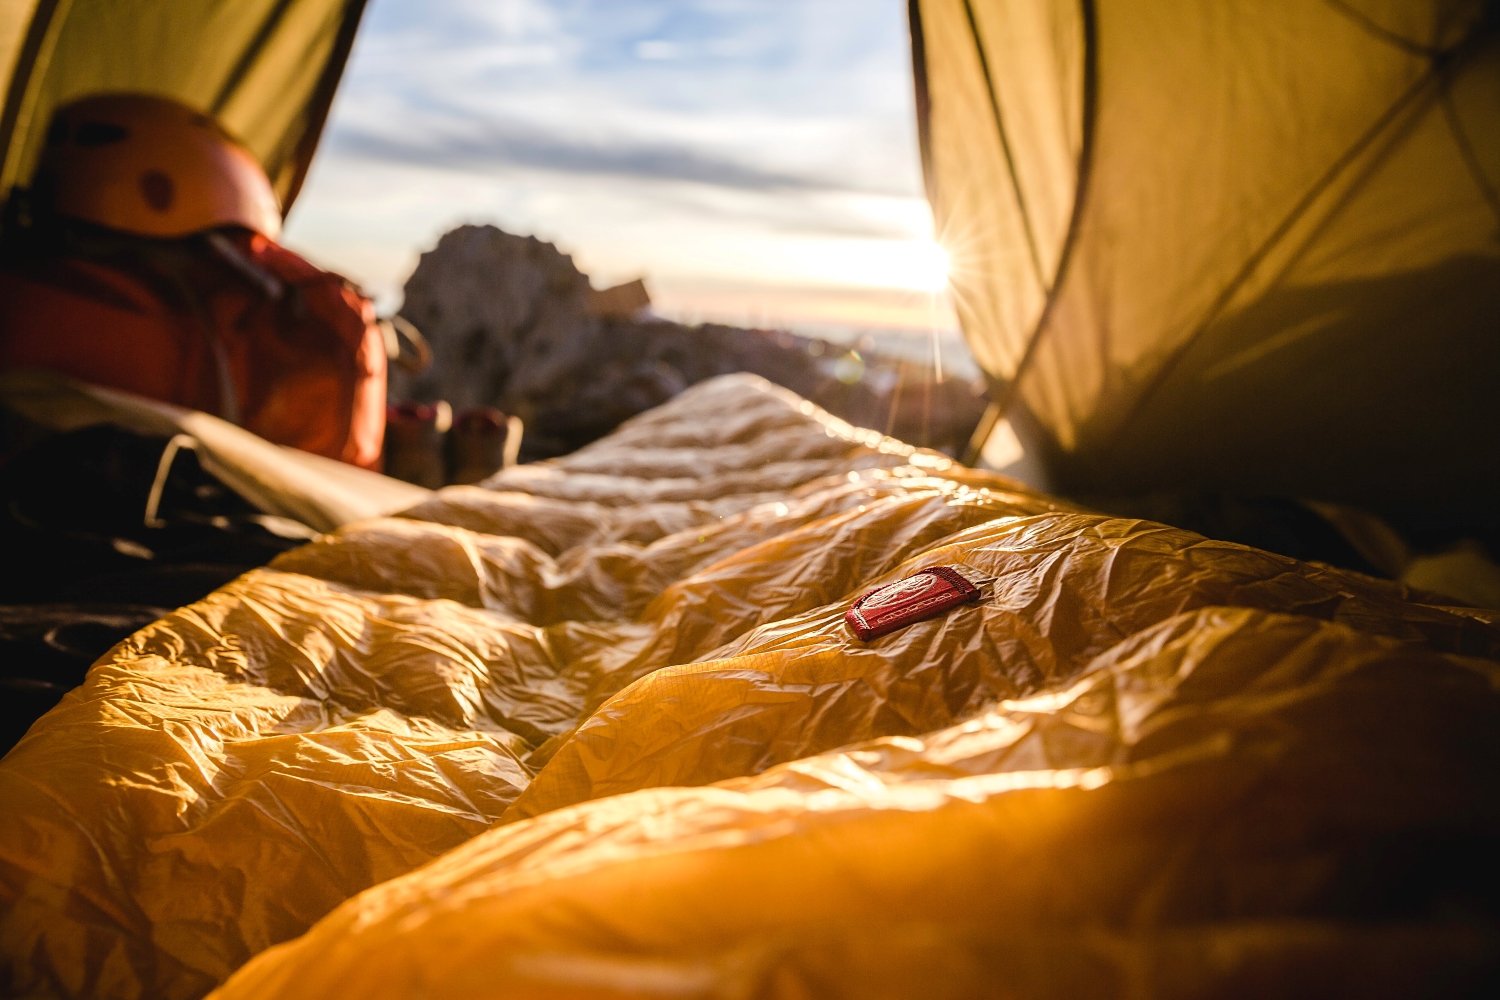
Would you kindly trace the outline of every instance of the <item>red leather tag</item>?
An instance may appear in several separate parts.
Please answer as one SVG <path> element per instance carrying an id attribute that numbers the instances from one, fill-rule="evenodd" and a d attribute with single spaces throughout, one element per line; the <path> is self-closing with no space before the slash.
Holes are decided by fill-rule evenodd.
<path id="1" fill-rule="evenodd" d="M 857 637 L 866 641 L 940 614 L 956 605 L 976 601 L 980 595 L 979 589 L 953 568 L 946 566 L 935 566 L 865 593 L 845 613 L 846 622 Z"/>

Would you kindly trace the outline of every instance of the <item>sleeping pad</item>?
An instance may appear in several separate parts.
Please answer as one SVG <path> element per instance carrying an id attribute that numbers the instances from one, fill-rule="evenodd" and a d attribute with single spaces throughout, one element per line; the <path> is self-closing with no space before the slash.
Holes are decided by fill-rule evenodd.
<path id="1" fill-rule="evenodd" d="M 280 556 L 123 640 L 0 763 L 0 993 L 27 996 L 188 997 L 955 997 L 1453 996 L 1493 987 L 1500 960 L 1500 889 L 1489 860 L 1500 831 L 1500 631 L 1495 613 L 1448 607 L 1396 585 L 1151 523 L 1096 514 L 844 423 L 760 379 L 732 375 L 699 385 L 572 455 L 439 492 L 397 517 L 359 520 Z"/>

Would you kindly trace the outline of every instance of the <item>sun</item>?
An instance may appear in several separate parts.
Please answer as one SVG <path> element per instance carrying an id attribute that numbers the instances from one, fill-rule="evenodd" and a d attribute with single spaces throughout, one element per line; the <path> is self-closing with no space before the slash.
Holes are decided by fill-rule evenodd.
<path id="1" fill-rule="evenodd" d="M 914 286 L 924 291 L 936 293 L 945 291 L 948 287 L 951 276 L 952 260 L 947 250 L 934 240 L 924 240 L 916 242 L 912 245 L 910 282 Z"/>

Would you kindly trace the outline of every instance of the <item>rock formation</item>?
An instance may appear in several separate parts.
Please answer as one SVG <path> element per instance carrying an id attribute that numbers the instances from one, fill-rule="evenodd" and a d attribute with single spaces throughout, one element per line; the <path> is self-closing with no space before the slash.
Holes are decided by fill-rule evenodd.
<path id="1" fill-rule="evenodd" d="M 607 433 L 625 419 L 666 400 L 693 383 L 727 372 L 750 371 L 781 384 L 853 423 L 890 433 L 913 443 L 952 451 L 962 446 L 984 407 L 980 387 L 967 380 L 932 381 L 925 369 L 866 357 L 857 376 L 848 372 L 848 350 L 782 331 L 752 330 L 712 324 L 695 326 L 593 310 L 590 283 L 566 255 L 540 239 L 510 235 L 492 226 L 465 225 L 444 235 L 434 249 L 424 254 L 406 286 L 402 314 L 428 338 L 435 362 L 421 376 L 393 375 L 392 400 L 450 403 L 455 413 L 478 407 L 494 407 L 524 422 L 520 456 L 525 462 L 569 452 Z"/>
<path id="2" fill-rule="evenodd" d="M 426 401 L 446 400 L 457 410 L 495 404 L 506 410 L 519 385 L 551 377 L 556 366 L 545 362 L 553 350 L 591 332 L 596 323 L 588 313 L 589 281 L 557 247 L 532 237 L 511 235 L 493 226 L 464 225 L 443 235 L 435 248 L 423 254 L 405 286 L 401 313 L 421 331 L 432 348 L 435 363 L 422 375 L 393 378 L 392 398 Z"/>

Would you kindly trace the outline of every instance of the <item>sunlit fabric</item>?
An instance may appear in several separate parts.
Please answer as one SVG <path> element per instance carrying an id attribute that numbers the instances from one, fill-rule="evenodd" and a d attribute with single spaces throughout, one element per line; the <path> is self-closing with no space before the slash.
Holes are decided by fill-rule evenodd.
<path id="1" fill-rule="evenodd" d="M 940 234 L 950 253 L 955 304 L 975 356 L 991 377 L 996 413 L 1010 420 L 1058 489 L 1076 495 L 1198 490 L 1343 502 L 1379 512 L 1407 528 L 1500 536 L 1500 466 L 1479 454 L 1500 430 L 1500 397 L 1492 390 L 1500 353 L 1500 21 L 1486 0 L 1330 0 L 1304 3 L 1174 0 L 1125 5 L 1076 0 L 912 0 L 925 170 Z"/>
<path id="2" fill-rule="evenodd" d="M 1398 586 L 1141 521 L 1102 517 L 845 424 L 760 380 L 736 375 L 701 385 L 572 456 L 441 491 L 400 517 L 355 521 L 126 639 L 0 763 L 0 993 L 31 996 L 216 997 L 1147 996 L 1308 995 L 1333 982 L 1345 996 L 1406 996 L 1441 982 L 1462 989 L 1497 975 L 1496 887 L 1486 862 L 1499 831 L 1500 631 L 1494 615 L 1440 606 Z M 981 584 L 981 598 L 863 643 L 843 620 L 861 594 L 943 565 Z"/>

